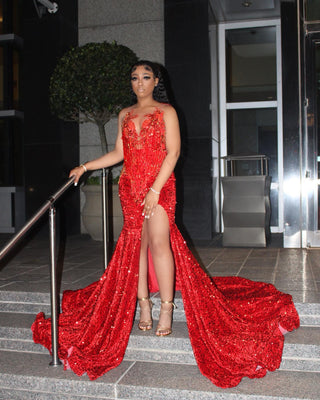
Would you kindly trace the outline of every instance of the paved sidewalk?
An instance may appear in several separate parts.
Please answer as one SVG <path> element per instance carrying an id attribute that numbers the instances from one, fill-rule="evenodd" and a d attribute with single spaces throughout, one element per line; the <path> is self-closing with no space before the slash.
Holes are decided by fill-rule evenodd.
<path id="1" fill-rule="evenodd" d="M 226 276 L 235 275 L 258 281 L 273 283 L 278 289 L 291 294 L 295 302 L 320 303 L 320 249 L 284 249 L 273 245 L 267 248 L 222 248 L 219 240 L 214 241 L 205 245 L 197 245 L 191 249 L 202 266 L 213 276 Z M 49 240 L 46 234 L 42 237 L 38 234 L 32 239 L 27 240 L 0 262 L 0 290 L 39 292 L 50 292 Z M 67 289 L 77 289 L 88 285 L 99 278 L 103 272 L 103 247 L 102 242 L 93 241 L 88 235 L 77 235 L 68 237 L 65 241 L 58 242 L 58 285 L 61 292 Z M 0 234 L 0 248 L 6 243 L 11 236 Z"/>

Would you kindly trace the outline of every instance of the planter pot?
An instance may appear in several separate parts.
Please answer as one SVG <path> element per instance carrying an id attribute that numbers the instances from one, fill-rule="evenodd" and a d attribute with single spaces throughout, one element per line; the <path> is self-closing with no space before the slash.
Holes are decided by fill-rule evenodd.
<path id="1" fill-rule="evenodd" d="M 93 240 L 101 241 L 103 240 L 102 233 L 102 199 L 101 195 L 102 189 L 101 185 L 83 185 L 82 190 L 85 194 L 86 199 L 85 204 L 82 210 L 82 220 L 85 228 Z M 118 185 L 112 185 L 113 193 L 112 199 L 113 231 L 114 240 L 117 241 L 121 231 L 123 223 L 123 219 L 120 201 L 118 191 Z"/>

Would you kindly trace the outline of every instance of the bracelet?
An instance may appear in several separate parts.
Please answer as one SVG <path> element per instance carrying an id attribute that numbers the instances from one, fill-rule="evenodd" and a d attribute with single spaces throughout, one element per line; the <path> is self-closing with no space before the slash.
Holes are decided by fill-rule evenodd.
<path id="1" fill-rule="evenodd" d="M 155 193 L 155 194 L 160 195 L 160 192 L 157 191 L 151 187 L 150 186 L 150 190 Z"/>
<path id="2" fill-rule="evenodd" d="M 86 166 L 83 164 L 82 164 L 78 167 L 82 167 L 86 173 L 88 171 Z"/>

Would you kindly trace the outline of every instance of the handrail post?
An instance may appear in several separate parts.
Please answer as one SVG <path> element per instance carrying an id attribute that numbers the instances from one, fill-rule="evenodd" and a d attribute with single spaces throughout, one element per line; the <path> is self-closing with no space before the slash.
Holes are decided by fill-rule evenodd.
<path id="1" fill-rule="evenodd" d="M 106 270 L 108 263 L 108 240 L 109 242 L 107 214 L 108 206 L 108 185 L 107 172 L 106 168 L 102 168 L 102 207 L 103 225 L 102 230 L 103 228 L 103 236 L 104 258 L 104 267 Z"/>
<path id="2" fill-rule="evenodd" d="M 0 252 L 0 260 L 18 243 L 25 233 L 49 210 L 50 246 L 51 270 L 51 325 L 52 347 L 52 361 L 49 365 L 56 366 L 61 365 L 61 363 L 58 357 L 58 301 L 57 294 L 56 271 L 56 221 L 55 219 L 56 211 L 53 205 L 56 200 L 74 183 L 75 176 L 71 176 L 68 181 L 59 188 L 42 206 L 22 228 L 11 239 Z"/>
<path id="3" fill-rule="evenodd" d="M 50 245 L 51 273 L 51 325 L 52 347 L 52 362 L 49 364 L 52 366 L 57 366 L 61 364 L 61 363 L 58 357 L 58 305 L 57 296 L 56 273 L 56 209 L 52 204 L 49 211 Z"/>

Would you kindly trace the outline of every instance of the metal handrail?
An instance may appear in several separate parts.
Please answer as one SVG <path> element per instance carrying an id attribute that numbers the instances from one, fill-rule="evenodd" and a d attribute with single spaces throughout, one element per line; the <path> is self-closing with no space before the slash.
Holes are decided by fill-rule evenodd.
<path id="1" fill-rule="evenodd" d="M 11 250 L 45 213 L 48 209 L 49 211 L 50 250 L 50 259 L 51 269 L 50 273 L 51 281 L 51 288 L 50 292 L 51 304 L 51 317 L 52 349 L 52 361 L 49 365 L 56 366 L 61 365 L 61 363 L 58 357 L 58 298 L 57 293 L 56 270 L 56 211 L 54 204 L 67 189 L 74 183 L 75 178 L 73 175 L 68 181 L 59 188 L 41 207 L 30 219 L 11 239 L 0 252 L 0 261 Z M 108 237 L 107 214 L 107 197 L 106 172 L 104 168 L 102 171 L 102 183 L 103 187 L 102 196 L 103 222 L 104 263 L 106 269 L 108 261 L 108 252 L 107 247 Z"/>
<path id="2" fill-rule="evenodd" d="M 71 186 L 74 181 L 75 177 L 72 177 L 55 193 L 44 203 L 41 207 L 30 219 L 11 239 L 0 252 L 0 260 L 16 245 L 25 234 L 45 213 L 62 194 Z"/>

